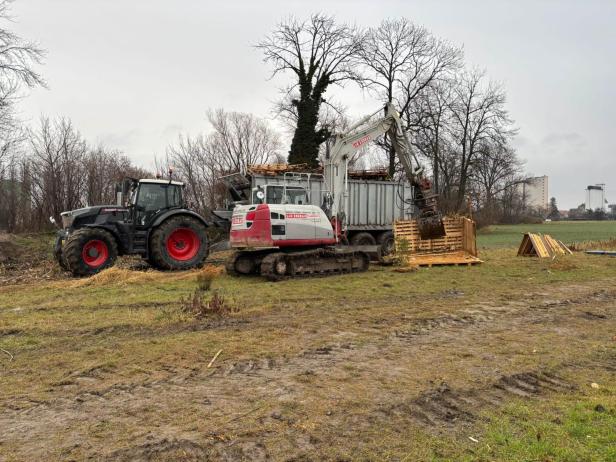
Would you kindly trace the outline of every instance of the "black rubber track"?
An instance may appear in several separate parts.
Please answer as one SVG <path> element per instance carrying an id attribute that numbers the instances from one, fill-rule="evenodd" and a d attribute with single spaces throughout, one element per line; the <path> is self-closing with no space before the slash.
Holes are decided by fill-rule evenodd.
<path id="1" fill-rule="evenodd" d="M 263 257 L 260 268 L 261 275 L 272 281 L 277 281 L 287 279 L 309 277 L 321 277 L 338 274 L 342 274 L 367 271 L 369 264 L 369 257 L 365 252 L 350 251 L 342 252 L 322 248 L 308 251 L 287 253 L 281 252 L 275 252 Z M 286 270 L 283 275 L 277 269 L 277 264 L 282 261 L 286 264 Z"/>
<path id="2" fill-rule="evenodd" d="M 95 274 L 114 265 L 118 254 L 117 244 L 112 234 L 100 228 L 81 228 L 70 234 L 62 250 L 63 256 L 69 270 L 75 276 L 87 276 Z M 95 268 L 88 265 L 83 261 L 82 253 L 84 245 L 91 240 L 101 240 L 106 244 L 109 254 L 107 260 L 101 265 Z"/>
<path id="3" fill-rule="evenodd" d="M 227 274 L 234 276 L 254 275 L 258 274 L 263 257 L 269 253 L 269 251 L 236 251 L 225 261 L 225 267 Z"/>
<path id="4" fill-rule="evenodd" d="M 149 260 L 156 268 L 164 270 L 184 270 L 202 266 L 208 254 L 208 240 L 205 225 L 195 218 L 188 216 L 177 216 L 167 220 L 154 230 L 150 239 Z M 201 244 L 197 253 L 192 259 L 184 261 L 177 260 L 173 258 L 168 254 L 166 244 L 168 238 L 172 232 L 179 228 L 187 228 L 193 230 L 197 235 Z"/>

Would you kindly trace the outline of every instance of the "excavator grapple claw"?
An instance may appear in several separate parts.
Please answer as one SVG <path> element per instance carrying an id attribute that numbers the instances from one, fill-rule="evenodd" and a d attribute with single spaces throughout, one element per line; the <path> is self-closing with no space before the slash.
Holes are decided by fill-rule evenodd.
<path id="1" fill-rule="evenodd" d="M 442 218 L 443 217 L 439 214 L 427 217 L 422 217 L 418 218 L 418 227 L 421 239 L 437 239 L 445 236 L 446 232 Z"/>

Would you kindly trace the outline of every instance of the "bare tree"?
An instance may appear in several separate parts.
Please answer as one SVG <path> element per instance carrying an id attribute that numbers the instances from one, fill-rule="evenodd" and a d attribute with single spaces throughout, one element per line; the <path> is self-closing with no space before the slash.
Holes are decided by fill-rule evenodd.
<path id="1" fill-rule="evenodd" d="M 449 108 L 452 98 L 452 80 L 441 80 L 428 86 L 412 101 L 409 111 L 414 112 L 414 128 L 411 134 L 410 138 L 415 146 L 429 163 L 433 174 L 433 188 L 435 192 L 447 196 L 451 190 L 449 182 L 452 178 L 451 171 L 454 164 L 451 157 L 452 151 L 447 131 L 448 127 L 451 122 L 451 116 Z"/>
<path id="2" fill-rule="evenodd" d="M 186 196 L 196 209 L 204 213 L 209 209 L 221 206 L 226 194 L 219 180 L 222 175 L 234 172 L 245 173 L 250 165 L 282 161 L 283 157 L 280 152 L 281 147 L 278 134 L 272 130 L 265 121 L 250 114 L 224 111 L 220 109 L 208 112 L 208 118 L 213 130 L 210 134 L 195 137 L 180 136 L 177 143 L 168 147 L 166 157 L 160 163 L 174 167 L 178 175 L 186 184 Z"/>
<path id="3" fill-rule="evenodd" d="M 413 23 L 406 18 L 384 20 L 378 27 L 369 29 L 360 52 L 362 67 L 360 81 L 365 88 L 374 93 L 384 102 L 393 102 L 403 116 L 408 129 L 414 117 L 409 117 L 412 102 L 429 86 L 447 77 L 461 65 L 462 51 L 446 42 L 435 37 L 426 29 Z M 395 173 L 395 151 L 385 137 L 381 143 L 388 154 L 390 176 Z"/>
<path id="4" fill-rule="evenodd" d="M 484 84 L 485 71 L 473 70 L 462 74 L 454 90 L 454 98 L 449 106 L 451 111 L 452 121 L 450 129 L 453 141 L 457 148 L 459 161 L 459 176 L 455 206 L 457 210 L 461 210 L 465 204 L 468 186 L 475 162 L 482 149 L 486 144 L 493 143 L 505 144 L 507 139 L 515 133 L 507 111 L 504 106 L 506 98 L 502 87 L 492 82 Z"/>
<path id="5" fill-rule="evenodd" d="M 13 209 L 10 216 L 6 221 L 6 225 L 14 226 L 17 219 L 14 210 L 17 198 L 16 193 L 19 183 L 19 176 L 21 161 L 21 154 L 20 149 L 24 136 L 15 116 L 14 106 L 17 99 L 19 90 L 23 87 L 32 87 L 45 84 L 43 78 L 34 70 L 35 65 L 41 63 L 44 53 L 36 44 L 23 40 L 17 35 L 4 27 L 0 27 L 0 201 L 6 208 L 11 202 Z M 11 21 L 10 10 L 11 0 L 0 0 L 0 23 L 4 24 Z M 6 215 L 9 211 L 1 211 Z"/>
<path id="6" fill-rule="evenodd" d="M 221 166 L 217 159 L 211 156 L 207 146 L 206 138 L 202 135 L 194 137 L 180 135 L 176 144 L 168 146 L 166 156 L 166 164 L 173 167 L 177 175 L 186 185 L 185 192 L 186 200 L 197 210 L 203 214 L 209 210 L 220 205 L 222 201 L 218 193 L 218 179 L 222 173 Z"/>
<path id="7" fill-rule="evenodd" d="M 90 205 L 114 204 L 116 200 L 115 190 L 115 186 L 126 177 L 137 178 L 146 178 L 151 176 L 151 173 L 144 169 L 133 165 L 130 159 L 117 150 L 110 150 L 104 146 L 100 145 L 95 148 L 89 148 L 84 162 L 86 181 L 84 187 L 83 195 L 85 204 Z"/>
<path id="8" fill-rule="evenodd" d="M 62 118 L 52 121 L 48 118 L 42 116 L 39 129 L 30 131 L 31 167 L 32 196 L 35 207 L 41 214 L 36 218 L 43 223 L 50 215 L 59 220 L 61 212 L 74 209 L 84 205 L 82 194 L 86 179 L 84 168 L 87 151 L 87 145 L 85 141 L 74 127 L 69 119 Z"/>
<path id="9" fill-rule="evenodd" d="M 220 170 L 246 172 L 248 166 L 255 164 L 261 164 L 280 159 L 280 143 L 278 135 L 268 126 L 266 122 L 250 114 L 235 112 L 227 112 L 222 109 L 208 112 L 208 119 L 214 130 L 206 139 L 206 148 L 212 157 L 218 160 L 220 164 Z"/>
<path id="10" fill-rule="evenodd" d="M 523 169 L 523 162 L 518 158 L 514 149 L 506 144 L 488 142 L 481 147 L 473 170 L 473 186 L 480 215 L 483 222 L 490 223 L 500 221 L 504 214 L 503 204 L 504 194 L 524 181 L 521 173 Z"/>
<path id="11" fill-rule="evenodd" d="M 37 44 L 22 40 L 19 36 L 4 28 L 0 28 L 0 80 L 17 85 L 24 84 L 29 87 L 45 84 L 44 80 L 41 75 L 34 70 L 33 65 L 41 63 L 45 53 Z M 10 8 L 12 0 L 0 0 L 0 21 L 11 21 Z"/>
<path id="12" fill-rule="evenodd" d="M 353 64 L 360 49 L 363 37 L 356 27 L 344 24 L 340 25 L 336 23 L 333 17 L 321 14 L 314 14 L 308 21 L 299 21 L 293 18 L 281 22 L 270 36 L 256 45 L 264 54 L 264 61 L 273 65 L 272 76 L 289 71 L 294 74 L 295 82 L 288 90 L 292 103 L 297 109 L 297 123 L 289 154 L 289 163 L 307 163 L 316 167 L 319 147 L 331 134 L 325 125 L 317 129 L 320 109 L 324 101 L 324 95 L 330 85 L 335 84 L 341 85 L 346 81 L 357 77 Z"/>

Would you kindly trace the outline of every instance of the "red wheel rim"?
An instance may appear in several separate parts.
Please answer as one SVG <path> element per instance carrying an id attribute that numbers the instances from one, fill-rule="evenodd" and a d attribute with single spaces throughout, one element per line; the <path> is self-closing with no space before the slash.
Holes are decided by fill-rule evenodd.
<path id="1" fill-rule="evenodd" d="M 196 256 L 200 248 L 200 240 L 196 232 L 188 228 L 177 228 L 167 237 L 166 246 L 169 256 L 175 260 L 182 261 L 190 260 Z"/>
<path id="2" fill-rule="evenodd" d="M 109 256 L 109 251 L 107 245 L 104 241 L 95 239 L 87 242 L 84 246 L 82 250 L 82 258 L 85 263 L 92 268 L 96 268 L 102 266 L 107 260 Z"/>

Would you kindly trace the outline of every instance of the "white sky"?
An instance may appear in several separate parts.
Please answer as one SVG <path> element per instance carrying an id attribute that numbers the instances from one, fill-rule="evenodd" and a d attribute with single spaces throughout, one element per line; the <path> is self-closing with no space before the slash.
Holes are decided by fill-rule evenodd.
<path id="1" fill-rule="evenodd" d="M 520 132 L 515 144 L 531 175 L 549 175 L 550 195 L 557 197 L 560 209 L 583 203 L 586 184 L 607 183 L 607 198 L 616 203 L 616 145 L 613 126 L 616 120 L 616 1 L 519 0 L 515 1 L 312 0 L 208 1 L 204 0 L 17 0 L 12 9 L 16 22 L 10 27 L 24 38 L 37 41 L 49 52 L 42 70 L 50 89 L 35 89 L 20 103 L 22 117 L 35 124 L 40 114 L 70 117 L 87 140 L 120 149 L 140 165 L 150 166 L 154 155 L 161 155 L 180 133 L 196 134 L 207 129 L 206 110 L 219 107 L 271 117 L 272 102 L 277 96 L 277 81 L 268 80 L 270 70 L 252 46 L 288 14 L 306 18 L 310 13 L 321 11 L 363 26 L 377 25 L 384 18 L 405 16 L 441 37 L 464 46 L 467 63 L 486 68 L 490 77 L 504 84 L 508 95 L 508 108 Z M 351 86 L 331 91 L 357 117 L 374 110 L 379 103 Z"/>

